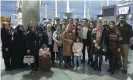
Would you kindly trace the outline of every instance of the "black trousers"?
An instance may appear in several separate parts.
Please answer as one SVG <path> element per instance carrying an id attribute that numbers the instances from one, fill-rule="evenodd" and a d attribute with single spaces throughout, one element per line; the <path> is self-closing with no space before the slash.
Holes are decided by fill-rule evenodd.
<path id="1" fill-rule="evenodd" d="M 83 62 L 85 62 L 85 56 L 86 46 L 88 49 L 88 46 L 87 39 L 83 39 L 83 51 L 82 49 L 83 57 Z M 87 49 L 88 53 L 90 52 L 88 51 Z"/>
<path id="2" fill-rule="evenodd" d="M 12 68 L 11 65 L 11 57 L 10 52 L 3 51 L 3 56 L 5 67 L 6 68 Z"/>
<path id="3" fill-rule="evenodd" d="M 103 60 L 103 55 L 97 54 L 95 56 L 95 68 L 101 70 L 101 68 Z"/>
<path id="4" fill-rule="evenodd" d="M 92 64 L 93 64 L 94 60 L 93 62 L 93 52 L 91 52 L 92 50 L 92 44 L 89 40 L 88 42 L 88 49 L 87 47 L 88 51 L 88 62 Z"/>
<path id="5" fill-rule="evenodd" d="M 109 65 L 111 70 L 113 71 L 117 69 L 120 69 L 122 65 L 121 64 L 120 53 L 118 53 L 117 48 L 110 48 L 109 51 L 109 56 L 108 54 L 109 61 Z"/>
<path id="6" fill-rule="evenodd" d="M 54 63 L 55 59 L 55 53 L 53 51 L 53 44 L 47 46 L 50 48 L 51 54 L 51 62 Z"/>

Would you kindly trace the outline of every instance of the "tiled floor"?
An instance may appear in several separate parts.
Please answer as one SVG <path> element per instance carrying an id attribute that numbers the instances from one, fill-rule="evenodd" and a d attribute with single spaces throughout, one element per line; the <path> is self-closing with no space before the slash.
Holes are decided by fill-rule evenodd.
<path id="1" fill-rule="evenodd" d="M 35 72 L 30 70 L 15 70 L 17 71 L 8 72 L 4 71 L 4 66 L 3 59 L 1 59 L 1 65 L 2 69 L 1 70 L 1 74 L 2 80 L 133 80 L 133 52 L 130 51 L 129 56 L 129 60 L 130 64 L 128 66 L 128 74 L 126 75 L 122 73 L 120 72 L 122 71 L 118 71 L 114 74 L 116 75 L 111 75 L 105 71 L 108 69 L 108 63 L 106 62 L 103 63 L 102 72 L 98 72 L 93 70 L 93 69 L 86 65 L 83 65 L 84 68 L 80 71 L 73 71 L 73 69 L 67 70 L 64 69 L 52 68 L 50 72 L 41 72 L 39 71 Z"/>

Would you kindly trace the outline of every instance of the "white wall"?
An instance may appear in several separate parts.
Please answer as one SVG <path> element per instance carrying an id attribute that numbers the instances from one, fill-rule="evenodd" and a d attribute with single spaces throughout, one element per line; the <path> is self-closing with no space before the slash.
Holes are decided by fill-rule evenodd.
<path id="1" fill-rule="evenodd" d="M 111 21 L 115 21 L 116 24 L 116 16 L 110 16 L 106 17 L 103 17 L 102 20 L 104 24 L 104 21 L 110 22 Z"/>

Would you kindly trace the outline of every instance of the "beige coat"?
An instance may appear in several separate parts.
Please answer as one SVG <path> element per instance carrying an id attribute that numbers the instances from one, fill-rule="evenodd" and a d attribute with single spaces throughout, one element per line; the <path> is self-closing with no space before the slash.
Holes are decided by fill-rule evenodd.
<path id="1" fill-rule="evenodd" d="M 82 56 L 83 43 L 79 42 L 75 42 L 73 45 L 72 50 L 73 48 L 74 56 Z"/>
<path id="2" fill-rule="evenodd" d="M 64 32 L 62 36 L 63 46 L 63 56 L 72 56 L 73 54 L 72 48 L 74 40 L 75 40 L 75 33 L 71 32 L 72 33 L 68 32 Z"/>

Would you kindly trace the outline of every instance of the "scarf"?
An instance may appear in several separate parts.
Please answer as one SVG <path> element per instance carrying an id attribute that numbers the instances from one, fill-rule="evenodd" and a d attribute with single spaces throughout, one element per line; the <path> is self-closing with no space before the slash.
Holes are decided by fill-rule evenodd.
<path id="1" fill-rule="evenodd" d="M 96 34 L 96 40 L 100 40 L 102 35 L 103 27 L 96 27 L 94 30 Z"/>

